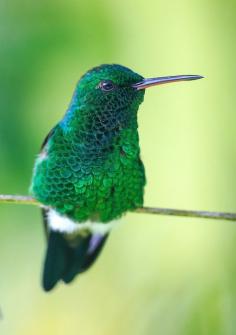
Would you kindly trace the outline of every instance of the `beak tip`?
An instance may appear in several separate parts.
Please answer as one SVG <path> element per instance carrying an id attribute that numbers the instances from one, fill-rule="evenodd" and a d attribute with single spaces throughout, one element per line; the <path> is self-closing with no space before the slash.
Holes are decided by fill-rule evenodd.
<path id="1" fill-rule="evenodd" d="M 200 75 L 196 76 L 196 79 L 205 79 L 205 77 Z"/>
<path id="2" fill-rule="evenodd" d="M 183 79 L 181 80 L 185 81 L 189 81 L 203 79 L 206 77 L 199 75 L 189 75 L 187 76 L 183 76 Z"/>

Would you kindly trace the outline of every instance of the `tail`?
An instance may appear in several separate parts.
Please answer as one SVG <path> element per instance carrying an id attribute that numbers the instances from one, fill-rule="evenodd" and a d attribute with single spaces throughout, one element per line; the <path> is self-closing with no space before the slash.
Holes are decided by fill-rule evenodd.
<path id="1" fill-rule="evenodd" d="M 103 234 L 93 233 L 80 233 L 70 235 L 55 231 L 49 231 L 47 251 L 44 265 L 42 285 L 45 291 L 50 291 L 56 285 L 58 281 L 62 280 L 66 283 L 70 283 L 75 277 L 77 275 L 87 270 L 94 262 L 100 253 L 108 236 Z M 47 220 L 45 213 L 44 214 L 44 220 Z"/>

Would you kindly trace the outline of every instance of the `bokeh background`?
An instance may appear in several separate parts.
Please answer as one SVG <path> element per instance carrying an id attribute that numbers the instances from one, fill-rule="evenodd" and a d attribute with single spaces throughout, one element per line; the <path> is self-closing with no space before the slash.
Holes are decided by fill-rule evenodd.
<path id="1" fill-rule="evenodd" d="M 235 60 L 236 10 L 235 1 L 204 0 L 90 1 L 45 1 L 11 1 L 1 0 L 0 8 L 0 193 L 27 194 L 34 160 L 44 136 L 65 112 L 78 78 L 89 68 L 102 63 L 121 63 L 148 77 L 179 74 L 198 74 L 206 76 L 204 80 L 174 84 L 148 90 L 139 112 L 139 123 L 142 157 L 145 164 L 148 182 L 145 195 L 145 204 L 151 206 L 224 211 L 236 211 L 236 137 L 235 84 L 236 64 Z M 0 306 L 1 310 L 0 333 L 4 335 L 78 334 L 95 335 L 121 334 L 204 335 L 212 334 L 236 335 L 236 224 L 221 221 L 129 214 L 123 218 L 120 227 L 115 229 L 102 255 L 92 269 L 68 286 L 60 285 L 51 293 L 45 294 L 40 287 L 41 268 L 45 245 L 39 209 L 31 206 L 0 205 L 1 232 L 0 237 Z"/>

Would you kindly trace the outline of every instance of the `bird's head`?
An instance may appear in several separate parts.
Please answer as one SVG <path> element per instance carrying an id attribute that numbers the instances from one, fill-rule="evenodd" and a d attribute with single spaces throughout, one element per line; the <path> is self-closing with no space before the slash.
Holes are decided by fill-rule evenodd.
<path id="1" fill-rule="evenodd" d="M 133 105 L 139 105 L 143 100 L 145 89 L 149 87 L 178 81 L 193 80 L 203 78 L 202 76 L 192 75 L 183 75 L 163 77 L 151 78 L 145 79 L 140 75 L 134 72 L 128 68 L 117 64 L 104 64 L 88 71 L 82 76 L 77 85 L 73 101 L 73 103 L 80 105 L 88 104 L 94 107 L 101 107 L 105 110 L 113 109 L 114 110 L 132 106 Z"/>
<path id="2" fill-rule="evenodd" d="M 113 129 L 118 127 L 127 127 L 131 122 L 135 121 L 138 108 L 144 97 L 145 89 L 152 86 L 173 82 L 187 80 L 193 80 L 202 78 L 201 76 L 189 75 L 185 75 L 151 78 L 145 79 L 140 75 L 123 66 L 115 64 L 104 64 L 90 70 L 82 76 L 77 85 L 75 91 L 72 101 L 71 106 L 79 110 L 80 125 L 83 119 L 84 126 L 86 123 L 90 129 L 96 129 L 102 123 L 104 129 Z"/>
<path id="3" fill-rule="evenodd" d="M 79 105 L 88 105 L 98 109 L 102 108 L 104 112 L 111 110 L 120 110 L 120 109 L 132 107 L 132 105 L 139 105 L 143 100 L 144 94 L 144 90 L 138 90 L 132 86 L 143 80 L 142 76 L 123 66 L 115 64 L 105 64 L 89 70 L 86 74 L 82 76 L 78 83 L 74 97 Z"/>

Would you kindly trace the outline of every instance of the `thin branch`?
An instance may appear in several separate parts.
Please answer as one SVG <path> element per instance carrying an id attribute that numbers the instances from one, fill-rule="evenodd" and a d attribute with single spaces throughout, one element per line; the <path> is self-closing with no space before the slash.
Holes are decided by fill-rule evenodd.
<path id="1" fill-rule="evenodd" d="M 236 221 L 236 213 L 218 212 L 203 211 L 191 210 L 184 210 L 178 209 L 162 208 L 144 207 L 136 210 L 137 213 L 158 214 L 158 215 L 175 216 L 185 217 L 198 218 L 204 218 L 217 220 L 221 220 Z"/>
<path id="2" fill-rule="evenodd" d="M 0 203 L 8 203 L 21 204 L 32 205 L 41 206 L 42 204 L 37 201 L 37 200 L 32 197 L 28 196 L 16 195 L 0 195 Z"/>
<path id="3" fill-rule="evenodd" d="M 236 221 L 236 213 L 218 212 L 200 211 L 188 210 L 184 210 L 164 208 L 142 207 L 144 208 L 139 208 L 134 212 L 139 213 L 171 216 L 189 217 L 194 218 L 205 218 L 217 220 L 221 220 Z M 28 205 L 45 206 L 42 204 L 32 197 L 28 196 L 14 195 L 0 195 L 0 203 L 24 204 Z"/>

